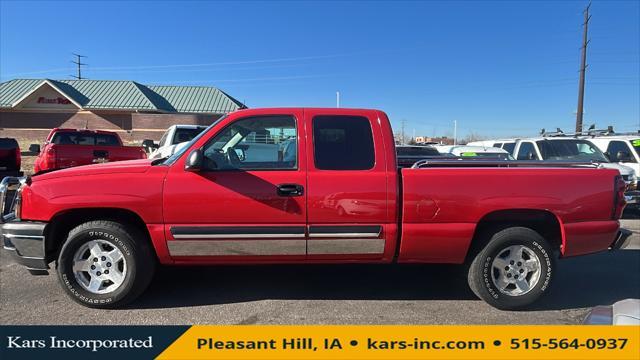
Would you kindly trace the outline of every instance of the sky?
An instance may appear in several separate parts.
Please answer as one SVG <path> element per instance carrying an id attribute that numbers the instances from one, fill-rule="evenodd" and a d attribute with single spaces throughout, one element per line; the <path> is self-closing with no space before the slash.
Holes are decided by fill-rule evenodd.
<path id="1" fill-rule="evenodd" d="M 453 121 L 457 121 L 459 139 L 469 135 L 486 137 L 533 136 L 542 128 L 572 130 L 575 126 L 583 11 L 588 1 L 401 1 L 247 2 L 182 1 L 36 2 L 0 0 L 0 81 L 21 78 L 70 79 L 75 72 L 72 52 L 86 55 L 83 76 L 92 79 L 132 80 L 149 85 L 216 86 L 251 107 L 309 106 L 334 107 L 339 90 L 341 107 L 374 108 L 386 111 L 398 132 L 403 122 L 407 136 L 453 135 Z M 595 123 L 599 129 L 613 124 L 617 131 L 632 131 L 640 129 L 640 0 L 622 1 L 594 1 L 591 7 L 585 101 L 584 126 Z"/>

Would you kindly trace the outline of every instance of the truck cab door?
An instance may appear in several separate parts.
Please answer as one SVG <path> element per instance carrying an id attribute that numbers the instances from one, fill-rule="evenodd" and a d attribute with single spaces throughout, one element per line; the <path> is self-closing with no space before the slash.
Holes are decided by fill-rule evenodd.
<path id="1" fill-rule="evenodd" d="M 282 111 L 261 110 L 254 115 L 248 110 L 233 114 L 216 125 L 193 144 L 184 156 L 171 167 L 166 177 L 163 208 L 168 251 L 175 262 L 208 263 L 259 262 L 304 260 L 306 256 L 306 158 L 298 156 L 305 147 L 304 125 L 301 111 L 294 110 Z M 196 171 L 185 171 L 184 161 L 193 149 L 201 149 L 204 156 L 202 168 Z"/>
<path id="2" fill-rule="evenodd" d="M 311 260 L 333 259 L 354 260 L 390 259 L 394 254 L 396 225 L 395 200 L 390 200 L 390 191 L 395 194 L 396 177 L 395 160 L 388 161 L 387 156 L 394 156 L 393 143 L 384 145 L 385 133 L 391 134 L 390 127 L 383 132 L 381 123 L 389 126 L 387 121 L 381 122 L 376 111 L 320 109 L 305 109 L 305 120 L 309 138 L 307 145 L 308 183 L 308 223 L 307 258 Z M 389 164 L 393 164 L 394 169 L 388 169 Z"/>

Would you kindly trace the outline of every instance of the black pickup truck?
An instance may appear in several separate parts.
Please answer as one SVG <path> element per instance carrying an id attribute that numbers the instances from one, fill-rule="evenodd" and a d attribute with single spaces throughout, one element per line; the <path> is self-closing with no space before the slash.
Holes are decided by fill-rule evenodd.
<path id="1" fill-rule="evenodd" d="M 18 142 L 12 138 L 0 138 L 0 180 L 7 176 L 22 176 L 21 167 L 21 154 Z"/>

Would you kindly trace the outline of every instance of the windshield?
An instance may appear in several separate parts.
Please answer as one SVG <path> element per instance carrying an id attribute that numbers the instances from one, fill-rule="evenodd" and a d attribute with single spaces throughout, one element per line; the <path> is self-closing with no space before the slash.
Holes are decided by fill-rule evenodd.
<path id="1" fill-rule="evenodd" d="M 609 162 L 605 155 L 594 145 L 588 141 L 576 139 L 568 139 L 564 140 L 542 140 L 536 142 L 540 151 L 543 160 L 561 160 L 584 161 Z"/>
<path id="2" fill-rule="evenodd" d="M 176 160 L 182 156 L 188 149 L 213 127 L 221 121 L 227 117 L 227 114 L 217 119 L 212 124 L 202 131 L 196 136 L 187 144 L 165 160 L 162 164 L 167 165 L 173 164 Z"/>
<path id="3" fill-rule="evenodd" d="M 634 139 L 636 140 L 631 140 L 632 147 L 634 148 L 638 156 L 640 156 L 640 139 Z"/>

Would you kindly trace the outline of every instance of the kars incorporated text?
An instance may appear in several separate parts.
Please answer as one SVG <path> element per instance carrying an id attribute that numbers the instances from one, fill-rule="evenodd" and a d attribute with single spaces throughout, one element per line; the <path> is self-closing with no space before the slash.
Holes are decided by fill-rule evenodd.
<path id="1" fill-rule="evenodd" d="M 20 336 L 7 336 L 7 349 L 40 349 L 44 348 L 57 349 L 87 349 L 95 352 L 101 349 L 125 349 L 148 348 L 153 348 L 153 340 L 151 335 L 145 339 L 135 339 L 131 338 L 127 339 L 61 339 L 55 336 L 51 336 L 47 339 L 26 339 Z"/>

